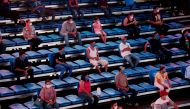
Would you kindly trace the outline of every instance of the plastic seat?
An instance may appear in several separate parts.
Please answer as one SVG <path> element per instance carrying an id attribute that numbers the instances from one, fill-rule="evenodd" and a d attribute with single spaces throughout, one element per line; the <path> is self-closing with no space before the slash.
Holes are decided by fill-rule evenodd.
<path id="1" fill-rule="evenodd" d="M 180 66 L 173 63 L 169 63 L 164 65 L 166 66 L 168 71 L 175 71 L 180 69 Z"/>
<path id="2" fill-rule="evenodd" d="M 73 69 L 78 69 L 80 66 L 77 64 L 70 61 L 65 62 L 73 67 Z"/>
<path id="3" fill-rule="evenodd" d="M 105 80 L 106 79 L 102 76 L 98 74 L 90 74 L 89 77 L 93 79 L 94 82 L 101 82 Z"/>
<path id="4" fill-rule="evenodd" d="M 116 31 L 118 34 L 127 34 L 127 31 L 119 28 L 113 28 L 112 30 Z"/>
<path id="5" fill-rule="evenodd" d="M 11 60 L 15 59 L 15 57 L 9 54 L 1 54 L 0 57 L 4 60 L 2 61 L 7 62 Z"/>
<path id="6" fill-rule="evenodd" d="M 179 61 L 175 63 L 181 67 L 185 67 L 189 66 L 189 64 L 181 61 Z"/>
<path id="7" fill-rule="evenodd" d="M 120 57 L 115 55 L 110 55 L 112 56 L 108 56 L 108 58 L 112 58 L 110 59 L 115 60 L 113 61 L 117 63 L 124 62 L 124 59 Z"/>
<path id="8" fill-rule="evenodd" d="M 27 41 L 21 38 L 15 38 L 11 40 L 17 43 L 16 44 L 19 46 L 22 45 L 27 45 L 29 43 Z"/>
<path id="9" fill-rule="evenodd" d="M 173 48 L 169 50 L 172 52 L 172 55 L 179 55 L 186 54 L 186 51 L 176 48 Z"/>
<path id="10" fill-rule="evenodd" d="M 38 50 L 37 52 L 44 56 L 49 56 L 47 55 L 52 54 L 52 52 L 48 50 L 42 49 L 43 50 Z"/>
<path id="11" fill-rule="evenodd" d="M 106 93 L 111 97 L 117 97 L 121 96 L 121 93 L 118 91 L 114 89 L 110 88 L 107 88 L 102 91 Z"/>
<path id="12" fill-rule="evenodd" d="M 99 96 L 100 101 L 101 100 L 108 99 L 109 97 L 110 96 L 106 93 L 102 91 L 101 94 L 102 95 L 98 95 L 96 90 L 91 93 L 94 95 Z"/>
<path id="13" fill-rule="evenodd" d="M 36 67 L 32 66 L 33 72 L 34 75 L 41 74 L 42 74 L 42 70 Z"/>
<path id="14" fill-rule="evenodd" d="M 118 44 L 114 42 L 110 41 L 105 43 L 111 47 L 109 48 L 114 48 L 114 49 L 118 47 Z"/>
<path id="15" fill-rule="evenodd" d="M 41 35 L 37 37 L 43 41 L 41 42 L 48 43 L 46 42 L 51 42 L 53 40 L 51 38 L 46 36 Z"/>
<path id="16" fill-rule="evenodd" d="M 69 47 L 65 47 L 64 50 L 66 54 L 73 54 L 78 53 L 77 49 L 76 49 Z"/>
<path id="17" fill-rule="evenodd" d="M 67 106 L 71 105 L 72 102 L 62 97 L 57 97 L 56 101 L 59 105 L 61 107 Z"/>
<path id="18" fill-rule="evenodd" d="M 140 87 L 139 86 L 134 84 L 130 84 L 129 87 L 135 90 L 140 93 L 142 93 L 146 91 L 144 88 Z"/>
<path id="19" fill-rule="evenodd" d="M 158 71 L 160 69 L 158 68 L 157 68 L 151 65 L 149 65 L 144 68 L 147 69 L 149 71 Z"/>
<path id="20" fill-rule="evenodd" d="M 142 67 L 136 67 L 132 69 L 142 74 L 143 75 L 144 75 L 148 74 L 148 70 Z"/>
<path id="21" fill-rule="evenodd" d="M 99 75 L 101 75 L 107 80 L 114 80 L 115 76 L 114 74 L 107 72 L 103 72 Z"/>
<path id="22" fill-rule="evenodd" d="M 110 48 L 110 46 L 103 43 L 96 43 L 96 47 L 101 50 L 106 50 Z"/>
<path id="23" fill-rule="evenodd" d="M 24 106 L 25 106 L 29 109 L 39 109 L 39 107 L 34 105 L 34 102 L 33 101 L 29 101 L 25 103 L 24 102 Z"/>
<path id="24" fill-rule="evenodd" d="M 74 78 L 78 79 L 80 82 L 81 78 L 81 75 L 80 75 Z M 89 78 L 90 82 L 93 83 L 95 81 L 91 78 Z"/>
<path id="25" fill-rule="evenodd" d="M 117 75 L 119 72 L 119 70 L 113 70 L 111 73 L 115 75 Z"/>
<path id="26" fill-rule="evenodd" d="M 68 95 L 64 97 L 69 100 L 69 102 L 70 100 L 72 104 L 78 104 L 83 103 L 83 100 L 82 99 L 75 95 Z"/>
<path id="27" fill-rule="evenodd" d="M 92 37 L 96 37 L 97 35 L 94 33 L 87 31 L 82 31 L 81 34 L 83 34 L 83 38 L 85 36 L 88 38 Z"/>
<path id="28" fill-rule="evenodd" d="M 171 81 L 170 82 L 172 86 L 172 87 L 176 87 L 180 86 L 180 84 L 174 81 L 169 80 Z"/>
<path id="29" fill-rule="evenodd" d="M 45 85 L 45 81 L 41 81 L 37 83 L 39 86 L 44 87 Z M 53 83 L 52 86 L 53 87 L 55 87 Z"/>
<path id="30" fill-rule="evenodd" d="M 1 97 L 12 96 L 14 95 L 14 92 L 13 91 L 6 87 L 0 87 L 0 95 Z"/>
<path id="31" fill-rule="evenodd" d="M 145 91 L 155 91 L 157 88 L 154 86 L 149 84 L 149 83 L 144 82 L 137 85 L 139 85 L 139 86 L 144 88 L 145 89 L 147 90 Z"/>
<path id="32" fill-rule="evenodd" d="M 103 29 L 105 33 L 106 31 L 107 35 L 112 36 L 112 35 L 116 35 L 117 33 L 118 32 L 110 29 Z"/>
<path id="33" fill-rule="evenodd" d="M 48 50 L 54 53 L 58 53 L 59 51 L 59 49 L 57 48 L 52 48 Z"/>
<path id="34" fill-rule="evenodd" d="M 39 53 L 34 51 L 27 51 L 26 53 L 30 59 L 37 58 L 39 58 L 43 56 Z"/>
<path id="35" fill-rule="evenodd" d="M 28 92 L 36 92 L 41 90 L 41 87 L 38 85 L 34 83 L 27 83 L 23 85 L 30 91 Z"/>
<path id="36" fill-rule="evenodd" d="M 72 47 L 75 49 L 80 53 L 85 52 L 86 48 L 80 45 L 76 45 Z"/>
<path id="37" fill-rule="evenodd" d="M 28 92 L 28 89 L 27 89 L 21 85 L 14 85 L 9 88 L 12 89 L 15 93 L 16 94 L 23 94 Z"/>
<path id="38" fill-rule="evenodd" d="M 40 69 L 41 69 L 43 73 L 49 73 L 54 72 L 54 69 L 51 67 L 47 65 L 40 65 L 36 67 Z"/>
<path id="39" fill-rule="evenodd" d="M 13 78 L 15 75 L 11 72 L 8 70 L 0 70 L 0 77 L 4 79 L 11 78 Z"/>
<path id="40" fill-rule="evenodd" d="M 75 86 L 80 82 L 78 80 L 72 77 L 67 77 L 63 79 L 63 80 L 71 86 Z"/>
<path id="41" fill-rule="evenodd" d="M 13 109 L 29 109 L 23 105 L 19 103 L 16 103 L 8 106 L 10 107 L 8 108 Z"/>
<path id="42" fill-rule="evenodd" d="M 126 69 L 123 71 L 128 77 L 132 77 L 141 75 L 141 73 L 137 71 L 130 69 Z"/>
<path id="43" fill-rule="evenodd" d="M 59 79 L 54 79 L 50 81 L 52 82 L 50 83 L 54 84 L 55 88 L 64 88 L 68 86 L 69 84 L 64 81 L 63 81 Z"/>
<path id="44" fill-rule="evenodd" d="M 109 64 L 113 64 L 114 62 L 115 61 L 111 59 L 106 57 L 100 57 L 100 59 L 108 61 Z"/>
<path id="45" fill-rule="evenodd" d="M 80 66 L 80 68 L 90 67 L 91 65 L 91 64 L 83 60 L 75 60 L 77 61 L 73 61 Z"/>
<path id="46" fill-rule="evenodd" d="M 174 77 L 176 78 L 172 78 L 171 80 L 178 83 L 183 86 L 184 85 L 189 85 L 190 83 L 189 81 L 182 79 L 178 77 Z"/>

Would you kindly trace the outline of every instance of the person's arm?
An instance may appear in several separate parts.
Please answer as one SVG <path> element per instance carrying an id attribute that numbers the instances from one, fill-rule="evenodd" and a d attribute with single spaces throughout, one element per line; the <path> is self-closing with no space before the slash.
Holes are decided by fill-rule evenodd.
<path id="1" fill-rule="evenodd" d="M 176 103 L 172 101 L 168 96 L 167 99 L 169 99 L 169 105 L 173 106 L 174 108 L 175 109 L 179 109 Z"/>
<path id="2" fill-rule="evenodd" d="M 125 89 L 125 87 L 121 86 L 119 81 L 120 77 L 119 79 L 116 75 L 115 79 L 115 83 L 117 88 L 121 89 Z"/>
<path id="3" fill-rule="evenodd" d="M 148 43 L 147 41 L 144 46 L 144 50 L 146 53 L 148 45 L 150 45 L 149 41 Z"/>
<path id="4" fill-rule="evenodd" d="M 55 60 L 57 64 L 64 64 L 64 62 L 59 61 L 57 57 L 58 56 L 55 56 Z"/>
<path id="5" fill-rule="evenodd" d="M 61 34 L 68 34 L 68 33 L 65 28 L 65 23 L 63 23 L 62 26 L 60 33 Z"/>
<path id="6" fill-rule="evenodd" d="M 56 104 L 56 98 L 57 98 L 55 89 L 53 88 L 54 97 L 52 101 L 54 105 L 55 102 Z"/>
<path id="7" fill-rule="evenodd" d="M 125 48 L 121 47 L 120 46 L 121 50 L 120 48 L 121 52 L 130 51 L 131 51 L 131 49 L 130 44 L 129 46 Z"/>
<path id="8" fill-rule="evenodd" d="M 44 101 L 45 101 L 45 93 L 44 95 L 45 91 L 44 93 L 44 88 L 42 88 L 40 92 L 40 99 Z"/>
<path id="9" fill-rule="evenodd" d="M 168 76 L 167 74 L 166 77 L 166 78 L 170 88 L 171 86 L 172 88 L 172 85 Z"/>
<path id="10" fill-rule="evenodd" d="M 94 59 L 94 58 L 90 56 L 90 51 L 87 47 L 86 52 L 86 54 L 89 60 L 90 59 Z"/>
<path id="11" fill-rule="evenodd" d="M 99 60 L 100 59 L 99 56 L 98 50 L 99 49 L 95 48 L 97 51 L 97 55 L 96 60 Z"/>

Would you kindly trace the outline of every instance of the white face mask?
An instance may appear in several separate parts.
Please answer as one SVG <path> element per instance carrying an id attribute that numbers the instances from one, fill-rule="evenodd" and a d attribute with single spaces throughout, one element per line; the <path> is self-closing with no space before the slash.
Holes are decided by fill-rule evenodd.
<path id="1" fill-rule="evenodd" d="M 118 106 L 115 106 L 114 109 L 118 109 Z"/>
<path id="2" fill-rule="evenodd" d="M 135 16 L 130 16 L 130 20 L 132 20 L 134 17 Z"/>
<path id="3" fill-rule="evenodd" d="M 73 22 L 73 20 L 69 21 L 70 24 L 74 23 Z"/>
<path id="4" fill-rule="evenodd" d="M 46 88 L 51 88 L 51 85 L 46 85 Z"/>

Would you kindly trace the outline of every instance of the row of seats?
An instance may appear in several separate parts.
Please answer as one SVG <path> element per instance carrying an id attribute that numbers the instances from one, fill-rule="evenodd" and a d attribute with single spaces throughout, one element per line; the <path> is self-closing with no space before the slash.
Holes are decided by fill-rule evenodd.
<path id="1" fill-rule="evenodd" d="M 66 106 L 80 104 L 84 103 L 84 100 L 77 96 L 78 95 L 70 94 L 72 95 L 67 95 L 63 97 L 57 97 L 57 100 L 56 100 L 60 107 L 64 107 Z M 130 84 L 129 86 L 133 89 L 139 92 L 140 93 L 155 91 L 158 89 L 154 86 L 146 82 L 141 82 L 143 83 L 135 84 Z M 120 92 L 112 88 L 105 88 L 107 89 L 103 89 L 100 96 L 99 95 L 100 100 L 103 100 L 117 97 L 121 97 L 123 95 Z M 37 109 L 39 108 L 34 105 L 33 101 L 30 101 L 23 104 L 17 103 L 16 103 L 9 106 L 9 108 L 14 109 Z M 190 82 L 186 80 L 182 79 L 178 77 L 175 77 L 171 79 L 172 86 L 175 87 L 185 86 L 190 84 Z M 91 92 L 95 95 L 97 95 L 97 92 L 95 91 Z M 130 92 L 129 93 L 130 95 Z"/>

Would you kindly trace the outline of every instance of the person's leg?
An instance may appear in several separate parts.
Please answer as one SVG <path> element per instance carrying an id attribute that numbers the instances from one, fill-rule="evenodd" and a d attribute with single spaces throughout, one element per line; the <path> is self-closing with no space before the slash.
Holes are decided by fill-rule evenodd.
<path id="1" fill-rule="evenodd" d="M 133 89 L 129 88 L 129 92 L 133 93 L 132 94 L 130 98 L 132 104 L 135 105 L 136 101 L 136 99 L 138 92 Z"/>
<path id="2" fill-rule="evenodd" d="M 59 109 L 59 104 L 57 103 L 55 103 L 54 106 L 55 109 Z"/>
<path id="3" fill-rule="evenodd" d="M 65 68 L 66 71 L 69 71 L 69 75 L 67 76 L 71 76 L 73 67 L 71 65 L 64 63 L 66 64 L 62 64 Z"/>
<path id="4" fill-rule="evenodd" d="M 33 73 L 33 69 L 30 69 L 29 68 L 28 73 L 30 76 L 30 81 L 33 81 L 34 77 Z"/>
<path id="5" fill-rule="evenodd" d="M 155 86 L 161 91 L 165 90 L 164 89 L 164 87 L 158 83 L 156 82 L 155 81 L 154 86 Z"/>
<path id="6" fill-rule="evenodd" d="M 45 103 L 47 104 L 45 104 L 47 109 L 54 109 L 52 105 Z"/>
<path id="7" fill-rule="evenodd" d="M 84 18 L 84 12 L 82 11 L 78 8 L 77 10 L 80 17 L 80 18 Z"/>
<path id="8" fill-rule="evenodd" d="M 105 70 L 106 73 L 108 69 L 108 61 L 104 60 L 99 59 L 101 60 L 97 61 L 103 66 L 104 66 Z"/>
<path id="9" fill-rule="evenodd" d="M 21 72 L 17 71 L 15 71 L 15 74 L 17 79 L 17 83 L 20 83 L 20 78 Z"/>
<path id="10" fill-rule="evenodd" d="M 80 33 L 78 32 L 77 34 L 78 42 L 81 46 L 82 44 L 82 39 Z"/>
<path id="11" fill-rule="evenodd" d="M 49 9 L 45 9 L 45 16 L 47 17 L 52 16 L 52 21 L 56 20 L 55 19 L 55 15 L 54 11 Z"/>
<path id="12" fill-rule="evenodd" d="M 130 54 L 132 59 L 134 60 L 134 67 L 135 67 L 139 64 L 140 60 L 139 57 L 136 56 L 132 54 Z"/>
<path id="13" fill-rule="evenodd" d="M 117 90 L 125 96 L 125 99 L 126 103 L 131 103 L 129 96 L 126 90 L 122 89 Z"/>
<path id="14" fill-rule="evenodd" d="M 93 96 L 89 96 L 89 95 L 83 92 L 79 94 L 79 97 L 83 99 L 88 102 L 88 106 L 91 107 L 91 106 L 94 102 L 94 100 Z"/>
<path id="15" fill-rule="evenodd" d="M 107 41 L 107 35 L 103 30 L 102 32 L 104 43 L 108 42 Z"/>
<path id="16" fill-rule="evenodd" d="M 64 35 L 64 37 L 65 43 L 68 48 L 69 45 L 69 35 Z"/>
<path id="17" fill-rule="evenodd" d="M 131 59 L 131 56 L 129 55 L 125 56 L 124 58 L 129 64 L 133 69 L 134 65 Z"/>
<path id="18" fill-rule="evenodd" d="M 137 37 L 139 36 L 140 32 L 140 27 L 139 29 L 136 25 L 134 28 L 134 36 Z"/>
<path id="19" fill-rule="evenodd" d="M 96 71 L 97 69 L 100 74 L 101 72 L 101 71 L 98 65 L 98 61 L 90 59 L 90 63 L 96 68 Z"/>
<path id="20" fill-rule="evenodd" d="M 55 68 L 57 71 L 61 71 L 59 78 L 62 80 L 64 76 L 65 71 L 65 67 L 63 65 L 59 64 L 58 63 L 55 67 Z"/>

